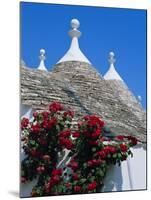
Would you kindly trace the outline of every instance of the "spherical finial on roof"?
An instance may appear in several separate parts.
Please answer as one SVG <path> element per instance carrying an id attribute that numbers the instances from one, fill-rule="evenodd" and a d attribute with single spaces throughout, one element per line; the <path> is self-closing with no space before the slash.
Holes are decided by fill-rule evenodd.
<path id="1" fill-rule="evenodd" d="M 109 56 L 108 60 L 110 64 L 114 64 L 115 62 L 116 61 L 114 52 L 109 52 Z"/>
<path id="2" fill-rule="evenodd" d="M 114 57 L 115 56 L 114 52 L 109 52 L 109 57 Z"/>
<path id="3" fill-rule="evenodd" d="M 40 54 L 45 54 L 45 50 L 44 49 L 40 49 Z"/>
<path id="4" fill-rule="evenodd" d="M 72 19 L 71 22 L 71 27 L 74 29 L 78 29 L 80 25 L 80 22 L 76 19 Z"/>

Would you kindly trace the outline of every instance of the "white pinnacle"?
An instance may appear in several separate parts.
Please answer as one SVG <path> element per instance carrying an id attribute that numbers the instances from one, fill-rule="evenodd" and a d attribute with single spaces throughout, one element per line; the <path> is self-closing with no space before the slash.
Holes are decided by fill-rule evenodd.
<path id="1" fill-rule="evenodd" d="M 81 35 L 81 33 L 78 29 L 80 25 L 80 22 L 76 19 L 72 19 L 71 22 L 71 26 L 72 30 L 69 31 L 69 35 L 71 38 L 72 39 L 70 47 L 66 54 L 57 62 L 59 63 L 67 61 L 78 61 L 85 62 L 91 64 L 90 62 L 85 56 L 80 49 L 78 41 L 78 39 Z"/>
<path id="2" fill-rule="evenodd" d="M 38 69 L 41 70 L 47 71 L 46 67 L 45 66 L 44 60 L 46 59 L 45 52 L 45 50 L 44 49 L 40 49 L 40 57 L 39 55 L 40 63 Z"/>
<path id="3" fill-rule="evenodd" d="M 119 80 L 124 81 L 122 79 L 116 70 L 114 66 L 114 64 L 116 61 L 115 57 L 113 56 L 115 56 L 114 52 L 110 52 L 109 55 L 109 59 L 108 60 L 110 64 L 109 70 L 108 70 L 104 76 L 104 79 L 109 80 Z"/>

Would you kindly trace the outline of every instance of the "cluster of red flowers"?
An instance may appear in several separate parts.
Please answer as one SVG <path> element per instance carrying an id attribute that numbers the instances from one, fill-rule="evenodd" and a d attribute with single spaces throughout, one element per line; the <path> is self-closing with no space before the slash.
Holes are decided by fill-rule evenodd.
<path id="1" fill-rule="evenodd" d="M 64 110 L 63 109 L 63 106 L 59 103 L 57 102 L 55 102 L 49 105 L 49 110 L 54 113 L 60 111 Z"/>
<path id="2" fill-rule="evenodd" d="M 57 124 L 57 119 L 54 117 L 53 116 L 50 120 L 47 118 L 46 117 L 42 123 L 42 127 L 46 129 L 50 129 Z"/>
<path id="3" fill-rule="evenodd" d="M 138 141 L 135 137 L 131 136 L 118 135 L 117 137 L 116 135 L 116 139 L 120 141 L 124 141 L 124 139 L 128 139 L 131 143 L 133 145 L 137 145 Z"/>
<path id="4" fill-rule="evenodd" d="M 98 182 L 94 181 L 88 184 L 88 190 L 90 191 L 96 189 L 97 185 L 97 183 Z"/>
<path id="5" fill-rule="evenodd" d="M 90 167 L 94 167 L 98 166 L 104 162 L 100 159 L 93 159 L 88 161 L 87 162 L 88 166 Z"/>
<path id="6" fill-rule="evenodd" d="M 77 170 L 79 165 L 78 164 L 73 158 L 67 166 L 69 167 L 74 171 L 76 171 Z"/>
<path id="7" fill-rule="evenodd" d="M 114 146 L 105 146 L 102 150 L 97 153 L 101 158 L 101 159 L 105 159 L 109 154 L 115 154 L 117 152 L 117 148 Z"/>
<path id="8" fill-rule="evenodd" d="M 24 117 L 21 121 L 21 129 L 27 128 L 27 127 L 29 123 L 29 119 L 28 119 Z"/>
<path id="9" fill-rule="evenodd" d="M 33 123 L 31 127 L 31 132 L 35 133 L 39 133 L 41 128 L 40 126 L 41 125 L 37 123 L 37 124 L 34 125 Z"/>
<path id="10" fill-rule="evenodd" d="M 104 122 L 98 117 L 94 115 L 89 115 L 91 116 L 84 116 L 84 121 L 78 123 L 80 129 L 82 129 L 82 133 L 87 137 L 90 139 L 95 140 L 99 137 L 102 132 L 102 129 L 104 125 Z M 93 144 L 93 141 L 92 142 Z"/>
<path id="11" fill-rule="evenodd" d="M 71 134 L 71 130 L 70 129 L 66 129 L 68 130 L 62 131 L 59 135 L 59 141 L 60 145 L 61 145 L 67 149 L 70 150 L 74 147 L 74 145 L 70 139 L 69 138 Z"/>
<path id="12" fill-rule="evenodd" d="M 136 145 L 138 141 L 135 137 L 121 135 L 108 139 L 104 127 L 105 123 L 98 117 L 94 115 L 86 116 L 78 123 L 78 129 L 73 131 L 71 128 L 71 123 L 74 113 L 69 110 L 64 110 L 64 107 L 60 103 L 56 102 L 49 105 L 49 111 L 43 112 L 34 112 L 33 116 L 34 118 L 32 123 L 27 118 L 23 118 L 21 124 L 22 132 L 25 128 L 23 144 L 24 142 L 24 149 L 30 160 L 24 162 L 23 169 L 24 173 L 21 179 L 22 184 L 33 179 L 29 176 L 30 166 L 33 171 L 33 166 L 29 164 L 30 162 L 34 164 L 35 174 L 38 174 L 39 179 L 37 184 L 33 189 L 32 196 L 44 195 L 67 194 L 77 193 L 96 192 L 106 173 L 108 163 L 109 164 L 115 164 L 127 159 L 127 156 L 131 154 L 130 147 Z M 68 156 L 72 158 L 65 168 L 68 167 L 72 170 L 63 173 L 62 169 L 57 169 L 58 153 L 64 148 L 71 150 Z M 109 142 L 115 139 L 115 143 L 111 143 Z M 68 181 L 63 179 L 68 176 Z M 107 143 L 103 142 L 107 139 Z M 44 183 L 40 181 L 44 179 Z"/>
<path id="13" fill-rule="evenodd" d="M 45 185 L 45 189 L 46 193 L 50 193 L 52 188 L 53 188 L 53 186 L 57 185 L 62 179 L 61 175 L 62 177 L 62 169 L 54 169 L 51 174 L 51 178 L 50 179 Z"/>
<path id="14" fill-rule="evenodd" d="M 72 118 L 74 117 L 74 112 L 72 111 L 65 111 L 63 115 L 65 116 L 63 117 L 67 117 L 68 116 Z"/>
<path id="15" fill-rule="evenodd" d="M 84 116 L 84 118 L 87 122 L 89 126 L 90 127 L 94 127 L 92 126 L 102 128 L 104 125 L 104 121 L 103 121 L 98 117 L 94 115 L 86 115 L 88 116 Z"/>

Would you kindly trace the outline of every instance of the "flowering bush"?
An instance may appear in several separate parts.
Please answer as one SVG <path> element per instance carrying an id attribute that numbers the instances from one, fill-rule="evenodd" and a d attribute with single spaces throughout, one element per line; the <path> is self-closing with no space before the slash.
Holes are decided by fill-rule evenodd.
<path id="1" fill-rule="evenodd" d="M 131 147 L 137 144 L 137 139 L 131 136 L 122 136 L 124 135 L 114 136 L 110 130 L 106 127 L 104 122 L 98 117 L 94 115 L 84 116 L 78 123 L 77 129 L 72 130 L 72 119 L 74 116 L 73 112 L 64 108 L 61 104 L 57 102 L 50 104 L 48 112 L 37 112 L 33 113 L 33 119 L 30 123 L 29 119 L 24 118 L 21 120 L 22 138 L 22 146 L 27 157 L 21 162 L 21 182 L 24 184 L 31 181 L 35 178 L 37 178 L 37 183 L 32 190 L 32 196 L 60 195 L 61 194 L 89 193 L 98 192 L 103 184 L 103 180 L 107 172 L 107 170 L 110 165 L 118 163 L 120 165 L 122 161 L 126 160 L 129 155 L 133 156 L 130 147 Z M 58 153 L 66 149 L 69 151 L 68 157 L 70 158 L 65 167 L 61 168 L 58 167 Z"/>

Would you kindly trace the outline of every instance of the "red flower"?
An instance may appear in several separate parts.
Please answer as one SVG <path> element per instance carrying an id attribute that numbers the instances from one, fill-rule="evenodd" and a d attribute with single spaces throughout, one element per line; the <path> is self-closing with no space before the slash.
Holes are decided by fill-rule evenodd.
<path id="1" fill-rule="evenodd" d="M 112 147 L 112 145 L 110 148 L 110 152 L 113 153 L 113 154 L 117 152 L 117 151 L 116 147 Z"/>
<path id="2" fill-rule="evenodd" d="M 91 182 L 93 183 L 88 184 L 88 190 L 92 190 L 96 189 L 97 185 L 97 182 L 95 181 Z"/>
<path id="3" fill-rule="evenodd" d="M 60 178 L 59 175 L 54 175 L 56 176 L 53 176 L 51 180 L 52 184 L 56 184 L 60 182 Z"/>
<path id="4" fill-rule="evenodd" d="M 74 172 L 77 168 L 78 170 L 78 163 L 76 161 L 72 160 L 67 166 L 71 168 L 72 168 L 72 169 Z"/>
<path id="5" fill-rule="evenodd" d="M 21 129 L 23 129 L 27 127 L 29 123 L 29 119 L 27 118 L 23 118 L 21 121 Z"/>
<path id="6" fill-rule="evenodd" d="M 106 152 L 103 150 L 102 150 L 98 152 L 98 155 L 103 159 L 107 158 L 106 157 Z"/>
<path id="7" fill-rule="evenodd" d="M 26 183 L 27 181 L 28 180 L 24 177 L 21 177 L 21 183 Z"/>
<path id="8" fill-rule="evenodd" d="M 91 137 L 94 139 L 100 136 L 101 131 L 102 130 L 98 129 L 93 133 L 92 133 Z"/>
<path id="9" fill-rule="evenodd" d="M 72 111 L 66 111 L 63 113 L 64 117 L 70 116 L 72 119 L 74 116 L 74 112 Z"/>
<path id="10" fill-rule="evenodd" d="M 74 146 L 72 142 L 68 139 L 66 139 L 65 146 L 66 149 L 71 150 L 73 147 Z"/>
<path id="11" fill-rule="evenodd" d="M 34 157 L 40 157 L 40 152 L 37 150 L 32 149 L 31 151 L 30 149 L 30 155 Z"/>
<path id="12" fill-rule="evenodd" d="M 31 131 L 34 133 L 39 133 L 40 131 L 40 125 L 38 124 L 34 125 L 31 126 Z"/>
<path id="13" fill-rule="evenodd" d="M 127 139 L 131 141 L 129 142 L 133 143 L 131 144 L 135 146 L 135 144 L 136 146 L 138 142 L 137 138 L 136 138 L 132 136 L 127 136 Z"/>
<path id="14" fill-rule="evenodd" d="M 42 124 L 43 128 L 48 129 L 49 129 L 56 125 L 57 123 L 57 119 L 55 118 L 50 119 L 52 120 L 44 119 L 44 120 Z"/>
<path id="15" fill-rule="evenodd" d="M 104 125 L 104 122 L 98 117 L 94 115 L 89 115 L 91 116 L 85 116 L 84 118 L 87 122 L 88 120 L 88 125 L 91 126 L 99 126 L 101 129 Z"/>
<path id="16" fill-rule="evenodd" d="M 78 193 L 79 191 L 80 193 L 81 187 L 81 186 L 74 186 L 74 192 Z"/>
<path id="17" fill-rule="evenodd" d="M 77 138 L 81 135 L 80 134 L 79 132 L 76 132 L 72 133 L 72 136 L 76 138 Z"/>
<path id="18" fill-rule="evenodd" d="M 72 184 L 68 182 L 64 184 L 66 185 L 65 186 L 68 188 L 69 188 L 73 185 Z"/>
<path id="19" fill-rule="evenodd" d="M 60 144 L 62 145 L 69 150 L 71 150 L 72 149 L 74 145 L 73 144 L 70 140 L 66 138 L 60 137 L 59 140 Z"/>
<path id="20" fill-rule="evenodd" d="M 126 152 L 127 150 L 127 146 L 124 144 L 120 144 L 120 148 L 122 152 Z"/>
<path id="21" fill-rule="evenodd" d="M 116 140 L 117 139 L 121 141 L 123 141 L 125 137 L 126 136 L 121 135 L 117 135 L 119 136 L 116 136 Z"/>
<path id="22" fill-rule="evenodd" d="M 45 111 L 40 114 L 42 115 L 44 119 L 47 119 L 49 115 L 49 112 Z"/>
<path id="23" fill-rule="evenodd" d="M 73 173 L 73 174 L 72 176 L 73 180 L 78 180 L 79 178 L 79 177 L 77 173 Z"/>
<path id="24" fill-rule="evenodd" d="M 92 159 L 94 160 L 90 160 L 87 162 L 89 167 L 92 167 L 100 165 L 102 162 L 102 160 L 101 159 L 95 160 L 97 159 Z"/>
<path id="25" fill-rule="evenodd" d="M 38 116 L 38 112 L 34 112 L 33 115 L 34 118 L 36 119 Z"/>
<path id="26" fill-rule="evenodd" d="M 39 174 L 40 172 L 40 174 L 44 172 L 45 170 L 44 166 L 38 166 L 36 169 Z"/>
<path id="27" fill-rule="evenodd" d="M 71 132 L 71 131 L 72 130 L 68 129 L 67 130 L 60 132 L 59 137 L 66 137 L 70 136 Z"/>
<path id="28" fill-rule="evenodd" d="M 49 110 L 52 112 L 56 112 L 64 110 L 63 109 L 62 105 L 60 103 L 56 102 L 53 103 L 49 105 Z"/>
<path id="29" fill-rule="evenodd" d="M 52 176 L 60 175 L 61 177 L 62 173 L 62 169 L 54 169 L 52 172 Z"/>

